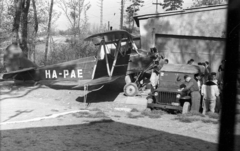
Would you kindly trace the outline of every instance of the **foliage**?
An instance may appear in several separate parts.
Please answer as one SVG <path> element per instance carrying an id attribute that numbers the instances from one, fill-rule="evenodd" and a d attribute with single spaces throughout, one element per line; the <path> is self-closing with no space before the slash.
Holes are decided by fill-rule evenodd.
<path id="1" fill-rule="evenodd" d="M 175 10 L 182 9 L 183 0 L 164 0 L 164 2 L 159 4 L 161 5 L 163 9 L 166 9 L 166 11 L 171 11 Z"/>
<path id="2" fill-rule="evenodd" d="M 70 28 L 72 33 L 71 34 L 75 36 L 78 34 L 79 36 L 83 30 L 84 31 L 85 28 L 86 30 L 87 24 L 88 19 L 86 13 L 89 9 L 91 7 L 90 3 L 85 4 L 85 0 L 59 0 L 59 1 L 58 5 L 60 9 L 64 12 L 64 14 L 68 20 L 70 24 Z"/>
<path id="3" fill-rule="evenodd" d="M 49 51 L 48 55 L 48 59 L 47 61 L 48 65 L 60 63 L 64 62 L 81 58 L 89 56 L 94 56 L 96 52 L 96 48 L 97 49 L 92 43 L 86 42 L 82 39 L 78 41 L 77 42 L 77 43 L 73 45 L 70 40 L 70 43 L 65 43 L 51 44 L 53 45 L 52 50 Z M 36 54 L 38 59 L 36 62 L 40 66 L 44 64 L 44 53 L 38 50 L 38 53 Z M 42 49 L 44 48 L 39 48 Z"/>
<path id="4" fill-rule="evenodd" d="M 8 26 L 12 24 L 13 20 L 14 9 L 13 4 L 13 0 L 1 0 L 0 3 L 0 29 L 4 31 L 5 32 L 9 32 L 7 33 L 11 32 L 12 26 Z"/>
<path id="5" fill-rule="evenodd" d="M 132 34 L 137 36 L 140 35 L 140 31 L 139 28 L 135 27 L 132 28 L 132 27 L 129 28 L 125 26 L 123 26 L 123 30 L 125 30 L 129 32 L 129 33 L 133 33 Z"/>
<path id="6" fill-rule="evenodd" d="M 125 24 L 129 25 L 127 26 L 129 27 L 124 27 L 128 29 L 131 34 L 134 29 L 134 21 L 133 16 L 137 15 L 137 13 L 140 9 L 141 6 L 142 8 L 144 1 L 142 0 L 128 0 L 133 3 L 129 5 L 126 9 L 127 14 L 125 16 Z"/>
<path id="7" fill-rule="evenodd" d="M 194 2 L 192 6 L 193 7 L 198 7 L 206 5 L 211 5 L 226 4 L 227 2 L 227 0 L 194 0 Z"/>

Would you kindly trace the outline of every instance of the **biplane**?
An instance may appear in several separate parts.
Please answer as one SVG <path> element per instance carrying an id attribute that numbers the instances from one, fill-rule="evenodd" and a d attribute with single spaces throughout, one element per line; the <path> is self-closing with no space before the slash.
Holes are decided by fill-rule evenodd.
<path id="1" fill-rule="evenodd" d="M 58 89 L 81 89 L 85 87 L 99 85 L 103 85 L 112 82 L 122 76 L 125 76 L 127 71 L 130 54 L 132 50 L 132 35 L 125 31 L 120 30 L 118 31 L 111 31 L 103 33 L 97 34 L 91 36 L 86 38 L 85 41 L 91 41 L 100 47 L 99 48 L 95 56 L 88 57 L 57 64 L 40 67 L 37 67 L 33 65 L 29 67 L 31 63 L 27 61 L 27 68 L 22 65 L 21 68 L 19 63 L 14 65 L 15 71 L 11 71 L 3 75 L 3 80 L 16 80 L 25 81 L 32 80 L 37 82 L 40 84 L 45 85 L 51 88 Z M 21 63 L 27 60 L 23 57 L 17 57 L 19 58 L 14 58 L 14 60 L 18 59 Z M 115 49 L 110 49 L 105 45 L 113 44 Z M 16 70 L 16 66 L 18 66 L 19 70 Z M 122 46 L 123 42 L 126 45 Z"/>
<path id="2" fill-rule="evenodd" d="M 95 56 L 88 57 L 57 64 L 40 67 L 38 67 L 24 57 L 20 56 L 16 56 L 12 55 L 12 59 L 10 56 L 9 62 L 7 66 L 11 68 L 10 72 L 3 75 L 3 80 L 35 81 L 35 82 L 49 87 L 55 89 L 83 89 L 85 90 L 92 86 L 101 86 L 114 81 L 123 76 L 130 77 L 130 82 L 126 82 L 124 89 L 125 94 L 129 96 L 135 96 L 138 92 L 138 86 L 135 82 L 140 78 L 133 78 L 136 73 L 139 75 L 143 71 L 151 64 L 152 60 L 150 56 L 146 53 L 139 53 L 136 47 L 133 42 L 134 36 L 123 30 L 116 30 L 92 35 L 86 38 L 85 41 L 93 42 L 97 46 L 100 48 L 97 51 Z M 8 47 L 14 47 L 13 45 Z"/>

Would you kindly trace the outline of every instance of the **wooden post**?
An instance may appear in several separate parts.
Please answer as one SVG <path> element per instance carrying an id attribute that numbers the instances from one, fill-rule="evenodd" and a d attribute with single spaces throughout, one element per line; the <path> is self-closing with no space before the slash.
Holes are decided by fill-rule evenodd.
<path id="1" fill-rule="evenodd" d="M 155 28 L 153 28 L 152 31 L 152 48 L 156 47 L 155 46 L 155 36 L 156 32 L 155 34 Z"/>

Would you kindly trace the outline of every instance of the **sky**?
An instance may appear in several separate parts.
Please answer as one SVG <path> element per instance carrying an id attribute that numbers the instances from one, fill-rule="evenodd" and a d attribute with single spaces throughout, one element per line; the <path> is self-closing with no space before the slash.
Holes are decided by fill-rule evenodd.
<path id="1" fill-rule="evenodd" d="M 113 29 L 119 29 L 120 23 L 120 14 L 121 0 L 103 0 L 103 24 L 107 24 L 109 20 L 111 27 L 112 25 Z M 86 2 L 84 3 L 90 2 L 91 6 L 87 13 L 89 19 L 89 23 L 91 24 L 100 25 L 100 0 L 85 0 Z M 156 11 L 156 5 L 151 4 L 154 3 L 156 3 L 157 0 L 143 0 L 144 2 L 143 7 L 141 7 L 139 13 L 138 11 L 138 15 L 155 13 Z M 57 27 L 56 28 L 60 30 L 64 30 L 68 28 L 69 26 L 68 20 L 67 19 L 64 15 L 63 12 L 62 14 L 59 18 L 56 23 Z M 182 0 L 184 1 L 183 5 L 183 9 L 191 6 L 193 2 L 193 0 Z M 131 4 L 132 3 L 128 0 L 125 0 L 125 10 L 127 6 Z M 164 10 L 160 7 L 162 6 L 158 6 L 158 12 L 163 12 Z M 158 2 L 162 2 L 164 0 L 158 0 Z M 58 8 L 56 7 L 56 9 L 60 9 Z"/>

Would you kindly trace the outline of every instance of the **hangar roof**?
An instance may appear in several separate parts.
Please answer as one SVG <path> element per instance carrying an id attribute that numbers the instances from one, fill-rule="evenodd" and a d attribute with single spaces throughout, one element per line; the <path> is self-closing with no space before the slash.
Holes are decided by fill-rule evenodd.
<path id="1" fill-rule="evenodd" d="M 150 18 L 156 18 L 160 17 L 176 15 L 180 15 L 190 13 L 200 12 L 204 11 L 208 11 L 222 9 L 227 9 L 227 4 L 222 4 L 220 5 L 211 5 L 200 7 L 184 9 L 180 10 L 172 11 L 168 11 L 161 13 L 147 14 L 134 16 L 134 19 L 138 27 L 139 27 L 139 20 L 142 20 Z"/>

